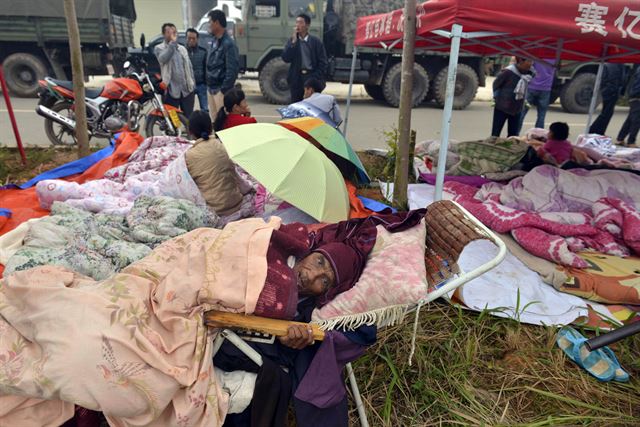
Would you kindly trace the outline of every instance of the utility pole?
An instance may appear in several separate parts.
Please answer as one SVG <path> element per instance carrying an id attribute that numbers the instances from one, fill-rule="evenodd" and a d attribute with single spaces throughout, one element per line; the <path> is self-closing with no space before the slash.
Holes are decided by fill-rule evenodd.
<path id="1" fill-rule="evenodd" d="M 408 201 L 407 197 L 408 187 L 409 159 L 409 149 L 411 133 L 411 112 L 413 101 L 412 91 L 413 85 L 414 53 L 416 34 L 416 0 L 405 0 L 404 15 L 404 26 L 401 83 L 398 126 L 398 146 L 395 167 L 393 204 L 398 209 L 408 209 Z"/>
<path id="2" fill-rule="evenodd" d="M 64 9 L 68 31 L 72 70 L 72 77 L 75 102 L 74 101 L 76 127 L 75 128 L 75 135 L 78 146 L 78 157 L 81 158 L 90 155 L 89 144 L 89 138 L 87 128 L 87 122 L 85 98 L 84 76 L 80 38 L 74 0 L 64 0 Z"/>

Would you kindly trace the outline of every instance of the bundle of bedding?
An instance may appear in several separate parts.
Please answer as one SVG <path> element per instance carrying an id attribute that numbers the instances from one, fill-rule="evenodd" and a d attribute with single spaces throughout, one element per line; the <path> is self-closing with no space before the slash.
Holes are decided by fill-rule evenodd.
<path id="1" fill-rule="evenodd" d="M 73 416 L 74 404 L 90 409 L 104 412 L 110 424 L 120 426 L 165 425 L 220 426 L 228 407 L 227 396 L 220 388 L 212 367 L 212 341 L 203 322 L 202 313 L 209 309 L 253 313 L 260 297 L 267 273 L 266 255 L 271 234 L 279 225 L 277 219 L 267 223 L 257 218 L 229 224 L 224 230 L 201 228 L 163 243 L 145 257 L 105 280 L 97 281 L 63 267 L 44 266 L 13 273 L 0 281 L 0 387 L 0 425 L 28 427 L 60 425 Z"/>
<path id="2" fill-rule="evenodd" d="M 125 216 L 109 214 L 96 214 L 58 202 L 53 203 L 50 216 L 29 224 L 22 244 L 5 263 L 5 275 L 38 266 L 51 265 L 65 267 L 97 280 L 104 280 L 136 261 L 146 256 L 159 244 L 171 238 L 201 227 L 217 227 L 220 219 L 204 207 L 196 206 L 192 202 L 166 197 L 154 197 L 142 196 L 135 200 L 132 208 Z"/>
<path id="3" fill-rule="evenodd" d="M 172 137 L 153 137 L 145 140 L 131 156 L 126 164 L 107 171 L 102 179 L 94 180 L 81 184 L 60 180 L 43 180 L 37 184 L 36 190 L 41 206 L 46 209 L 50 209 L 55 201 L 92 212 L 125 216 L 130 212 L 136 199 L 142 196 L 165 196 L 188 201 L 199 207 L 207 207 L 210 203 L 211 194 L 201 191 L 191 175 L 187 163 L 186 152 L 192 145 L 188 140 Z M 237 209 L 233 212 L 218 215 L 222 225 L 228 222 L 251 216 L 255 213 L 252 188 L 247 184 Z M 211 170 L 214 170 L 216 159 L 211 159 Z"/>
<path id="4" fill-rule="evenodd" d="M 506 185 L 488 184 L 479 189 L 451 181 L 444 186 L 448 194 L 466 208 L 483 223 L 499 233 L 511 233 L 517 242 L 534 255 L 567 266 L 578 268 L 588 268 L 588 264 L 575 253 L 588 250 L 624 257 L 633 253 L 640 254 L 640 214 L 637 209 L 640 198 L 640 178 L 629 173 L 610 171 L 587 171 L 581 170 L 565 171 L 549 166 L 542 166 L 535 169 L 524 177 L 515 179 Z"/>
<path id="5" fill-rule="evenodd" d="M 192 146 L 187 140 L 170 137 L 153 137 L 145 140 L 131 156 L 126 164 L 107 171 L 102 179 L 93 180 L 82 184 L 60 180 L 43 180 L 37 184 L 36 190 L 41 206 L 49 210 L 55 201 L 62 202 L 68 205 L 96 213 L 126 215 L 131 209 L 136 198 L 143 195 L 155 196 L 164 195 L 189 200 L 197 205 L 204 206 L 204 200 L 194 181 L 189 175 L 183 155 Z"/>

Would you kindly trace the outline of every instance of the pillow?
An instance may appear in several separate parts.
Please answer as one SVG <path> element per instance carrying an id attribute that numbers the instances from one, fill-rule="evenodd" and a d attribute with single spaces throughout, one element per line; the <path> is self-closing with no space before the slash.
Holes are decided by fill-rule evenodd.
<path id="1" fill-rule="evenodd" d="M 381 225 L 377 225 L 377 239 L 361 277 L 353 288 L 339 295 L 320 309 L 313 310 L 312 320 L 326 330 L 341 327 L 352 329 L 365 325 L 380 325 L 393 323 L 403 318 L 408 304 L 416 303 L 427 294 L 428 287 L 424 260 L 426 231 L 423 218 L 421 223 L 404 232 L 390 233 Z"/>

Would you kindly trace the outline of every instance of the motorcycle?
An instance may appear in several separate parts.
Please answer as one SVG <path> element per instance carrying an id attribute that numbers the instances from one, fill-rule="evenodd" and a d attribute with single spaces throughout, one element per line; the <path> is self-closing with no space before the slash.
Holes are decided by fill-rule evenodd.
<path id="1" fill-rule="evenodd" d="M 142 59 L 136 59 L 133 65 L 129 60 L 124 63 L 124 76 L 110 80 L 101 88 L 85 88 L 85 98 L 89 137 L 110 138 L 114 130 L 114 122 L 135 132 L 139 131 L 141 119 L 145 117 L 145 131 L 147 138 L 159 134 L 171 136 L 180 136 L 187 133 L 188 120 L 180 109 L 162 102 L 162 94 L 166 88 L 159 75 L 150 76 L 146 70 L 146 65 Z M 53 145 L 72 145 L 76 143 L 75 132 L 75 102 L 72 82 L 47 77 L 40 81 L 39 102 L 36 113 L 45 118 L 45 133 Z"/>

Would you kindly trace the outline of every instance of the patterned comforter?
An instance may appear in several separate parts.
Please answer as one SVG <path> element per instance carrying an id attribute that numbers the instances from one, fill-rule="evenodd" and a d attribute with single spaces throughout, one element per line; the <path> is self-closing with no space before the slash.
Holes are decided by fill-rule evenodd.
<path id="1" fill-rule="evenodd" d="M 53 265 L 65 267 L 97 280 L 106 279 L 136 261 L 146 256 L 159 244 L 171 238 L 201 227 L 217 227 L 219 219 L 207 209 L 195 205 L 189 201 L 163 197 L 150 197 L 144 196 L 136 199 L 131 210 L 126 216 L 107 214 L 96 214 L 58 202 L 53 203 L 51 215 L 31 225 L 23 246 L 10 258 L 5 266 L 5 275 L 43 265 Z"/>
<path id="2" fill-rule="evenodd" d="M 253 314 L 265 281 L 267 270 L 266 255 L 272 231 L 281 225 L 276 219 L 267 224 L 260 219 L 249 219 L 228 224 L 223 230 L 200 228 L 161 244 L 145 257 L 105 280 L 97 281 L 63 267 L 47 265 L 9 275 L 0 281 L 0 426 L 36 427 L 60 425 L 72 417 L 74 404 L 104 413 L 112 426 L 175 426 L 210 427 L 222 425 L 228 406 L 228 395 L 220 386 L 214 374 L 212 362 L 213 341 L 203 323 L 203 313 L 208 308 Z"/>
<path id="3" fill-rule="evenodd" d="M 606 171 L 587 171 L 581 170 L 565 171 L 549 166 L 542 166 L 535 169 L 524 177 L 515 179 L 506 185 L 488 184 L 479 189 L 455 182 L 446 183 L 445 188 L 452 198 L 461 204 L 487 226 L 500 233 L 510 232 L 518 243 L 534 255 L 567 266 L 579 268 L 588 268 L 588 263 L 575 254 L 580 251 L 591 250 L 617 256 L 625 257 L 633 253 L 640 254 L 640 214 L 637 208 L 640 204 L 640 177 L 626 172 Z"/>

